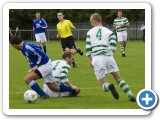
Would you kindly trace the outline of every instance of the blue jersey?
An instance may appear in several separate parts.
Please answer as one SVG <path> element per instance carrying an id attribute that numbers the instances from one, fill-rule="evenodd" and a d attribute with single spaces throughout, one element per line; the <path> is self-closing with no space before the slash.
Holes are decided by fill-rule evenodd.
<path id="1" fill-rule="evenodd" d="M 40 18 L 39 20 L 35 20 L 37 19 L 33 20 L 33 28 L 35 28 L 35 34 L 42 33 L 43 33 L 47 30 L 44 30 L 48 27 L 46 21 L 44 19 Z M 37 26 L 38 24 L 42 26 L 43 27 L 38 28 Z"/>
<path id="2" fill-rule="evenodd" d="M 24 56 L 26 57 L 29 64 L 31 68 L 32 68 L 37 65 L 38 66 L 40 66 L 46 64 L 49 60 L 48 56 L 36 45 L 32 43 L 28 42 L 23 42 L 23 46 L 22 50 L 21 50 Z"/>

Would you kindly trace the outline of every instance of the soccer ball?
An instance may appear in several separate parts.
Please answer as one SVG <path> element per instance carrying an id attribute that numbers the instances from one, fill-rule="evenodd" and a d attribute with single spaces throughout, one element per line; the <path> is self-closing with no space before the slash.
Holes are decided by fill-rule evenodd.
<path id="1" fill-rule="evenodd" d="M 28 90 L 24 93 L 24 97 L 25 101 L 27 101 L 29 103 L 34 103 L 37 99 L 38 97 L 36 92 L 32 90 Z"/>

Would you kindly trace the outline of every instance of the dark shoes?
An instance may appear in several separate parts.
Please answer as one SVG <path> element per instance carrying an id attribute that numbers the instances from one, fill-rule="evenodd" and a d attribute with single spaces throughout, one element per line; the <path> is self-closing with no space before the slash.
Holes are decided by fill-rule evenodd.
<path id="1" fill-rule="evenodd" d="M 82 57 L 83 55 L 83 51 L 79 48 L 77 48 L 77 53 L 79 53 Z"/>
<path id="2" fill-rule="evenodd" d="M 122 53 L 122 57 L 126 57 L 125 53 Z"/>
<path id="3" fill-rule="evenodd" d="M 109 86 L 109 90 L 110 90 L 114 98 L 117 100 L 119 99 L 119 96 L 113 84 L 110 84 Z"/>

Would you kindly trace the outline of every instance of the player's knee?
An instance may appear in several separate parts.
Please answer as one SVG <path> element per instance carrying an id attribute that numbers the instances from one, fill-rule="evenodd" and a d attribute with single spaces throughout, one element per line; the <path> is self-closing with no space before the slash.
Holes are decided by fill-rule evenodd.
<path id="1" fill-rule="evenodd" d="M 76 54 L 77 51 L 75 49 L 71 49 L 71 51 L 73 55 Z"/>
<path id="2" fill-rule="evenodd" d="M 122 44 L 124 43 L 120 42 L 119 41 L 120 45 L 124 45 Z"/>
<path id="3" fill-rule="evenodd" d="M 43 42 L 42 45 L 45 46 L 45 42 Z"/>
<path id="4" fill-rule="evenodd" d="M 69 48 L 65 48 L 65 52 L 70 52 L 70 49 Z"/>
<path id="5" fill-rule="evenodd" d="M 31 81 L 27 76 L 24 78 L 24 82 L 27 84 Z"/>
<path id="6" fill-rule="evenodd" d="M 39 42 L 36 43 L 39 45 L 41 45 L 41 43 Z"/>
<path id="7" fill-rule="evenodd" d="M 57 92 L 58 90 L 59 89 L 55 86 L 56 87 L 49 87 L 51 90 Z"/>

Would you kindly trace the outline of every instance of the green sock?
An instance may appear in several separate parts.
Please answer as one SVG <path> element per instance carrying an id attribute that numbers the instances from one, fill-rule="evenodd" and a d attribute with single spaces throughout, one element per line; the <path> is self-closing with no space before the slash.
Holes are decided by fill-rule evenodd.
<path id="1" fill-rule="evenodd" d="M 131 97 L 135 97 L 134 96 L 130 89 L 129 88 L 128 84 L 123 80 L 122 79 L 119 83 L 120 88 L 124 91 L 129 98 L 130 99 Z"/>
<path id="2" fill-rule="evenodd" d="M 125 50 L 124 45 L 120 45 L 121 52 L 123 55 Z"/>
<path id="3" fill-rule="evenodd" d="M 102 85 L 102 89 L 106 92 L 109 91 L 109 87 L 110 83 L 108 82 L 107 82 Z"/>

